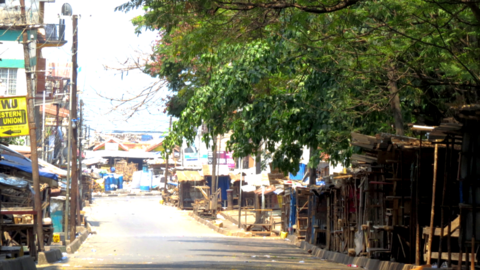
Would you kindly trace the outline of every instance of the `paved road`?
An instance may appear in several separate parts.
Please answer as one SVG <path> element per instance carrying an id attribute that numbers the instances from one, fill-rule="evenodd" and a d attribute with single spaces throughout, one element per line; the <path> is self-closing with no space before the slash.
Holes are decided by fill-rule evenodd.
<path id="1" fill-rule="evenodd" d="M 158 197 L 111 197 L 96 199 L 92 207 L 88 208 L 89 220 L 98 234 L 91 235 L 76 254 L 70 255 L 65 260 L 45 269 L 226 269 L 346 269 L 346 266 L 326 262 L 311 256 L 307 253 L 284 240 L 277 240 L 227 237 L 216 233 L 205 226 L 198 223 L 188 216 L 188 211 L 180 211 L 171 207 L 160 205 Z"/>

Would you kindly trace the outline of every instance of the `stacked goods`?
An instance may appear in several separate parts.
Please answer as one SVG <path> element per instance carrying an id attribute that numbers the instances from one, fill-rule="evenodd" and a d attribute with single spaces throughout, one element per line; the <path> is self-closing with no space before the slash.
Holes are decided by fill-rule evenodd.
<path id="1" fill-rule="evenodd" d="M 129 163 L 128 164 L 126 160 L 120 160 L 122 161 L 117 161 L 114 166 L 115 168 L 115 173 L 123 175 L 123 180 L 126 181 L 132 181 L 132 177 L 134 172 L 138 170 L 138 168 L 137 164 L 132 162 Z"/>
<path id="2" fill-rule="evenodd" d="M 132 162 L 127 165 L 125 170 L 123 174 L 123 177 L 124 181 L 132 181 L 132 177 L 134 172 L 138 170 L 138 167 L 136 163 L 135 163 Z"/>

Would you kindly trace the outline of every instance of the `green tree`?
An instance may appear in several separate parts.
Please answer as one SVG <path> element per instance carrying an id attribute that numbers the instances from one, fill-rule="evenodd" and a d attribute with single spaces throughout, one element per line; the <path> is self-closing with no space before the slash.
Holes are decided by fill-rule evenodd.
<path id="1" fill-rule="evenodd" d="M 288 171 L 296 170 L 303 145 L 328 153 L 334 161 L 344 162 L 352 152 L 349 142 L 350 131 L 372 134 L 380 132 L 395 132 L 402 135 L 408 133 L 405 123 L 414 122 L 438 124 L 440 119 L 449 115 L 450 105 L 478 102 L 478 62 L 478 7 L 474 2 L 421 0 L 405 1 L 296 1 L 288 2 L 191 0 L 180 2 L 168 0 L 134 0 L 118 8 L 124 10 L 144 6 L 146 14 L 134 21 L 140 31 L 144 28 L 161 30 L 161 38 L 147 70 L 152 74 L 164 78 L 175 95 L 170 100 L 169 113 L 180 117 L 166 143 L 173 145 L 185 138 L 192 140 L 195 133 L 193 128 L 205 123 L 210 131 L 204 136 L 206 141 L 227 131 L 233 132 L 229 146 L 238 157 L 256 153 L 261 142 L 266 142 L 267 149 L 274 155 L 274 165 Z M 319 153 L 310 160 L 315 164 Z"/>

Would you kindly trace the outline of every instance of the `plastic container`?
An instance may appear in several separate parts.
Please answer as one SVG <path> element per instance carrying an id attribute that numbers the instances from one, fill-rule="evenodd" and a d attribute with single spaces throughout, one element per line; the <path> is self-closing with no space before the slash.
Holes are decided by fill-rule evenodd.
<path id="1" fill-rule="evenodd" d="M 140 187 L 141 179 L 142 175 L 142 171 L 135 171 L 133 174 L 132 178 L 132 182 L 131 187 L 134 189 L 139 189 Z"/>
<path id="2" fill-rule="evenodd" d="M 54 230 L 54 232 L 63 232 L 63 211 L 56 211 L 51 214 L 51 218 Z"/>
<path id="3" fill-rule="evenodd" d="M 283 239 L 287 238 L 288 234 L 288 232 L 281 232 L 280 234 L 280 238 Z"/>
<path id="4" fill-rule="evenodd" d="M 111 191 L 115 191 L 116 190 L 118 185 L 116 180 L 118 179 L 115 178 L 115 174 L 112 174 L 112 173 L 108 175 L 108 177 L 110 180 L 110 189 Z"/>
<path id="5" fill-rule="evenodd" d="M 123 175 L 120 175 L 119 174 L 117 183 L 118 189 L 123 189 Z"/>
<path id="6" fill-rule="evenodd" d="M 104 187 L 105 191 L 112 191 L 111 184 L 111 179 L 108 175 L 103 177 L 104 179 Z"/>
<path id="7" fill-rule="evenodd" d="M 149 191 L 151 190 L 152 180 L 152 174 L 150 171 L 144 172 L 146 171 L 143 171 L 140 183 L 140 190 L 143 191 Z"/>

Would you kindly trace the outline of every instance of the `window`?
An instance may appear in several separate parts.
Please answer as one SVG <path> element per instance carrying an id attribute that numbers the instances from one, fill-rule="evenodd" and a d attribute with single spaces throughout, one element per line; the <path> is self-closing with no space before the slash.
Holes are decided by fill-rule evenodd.
<path id="1" fill-rule="evenodd" d="M 0 94 L 7 95 L 14 95 L 16 94 L 17 76 L 17 70 L 19 69 L 13 68 L 0 68 L 0 89 L 3 91 Z"/>

